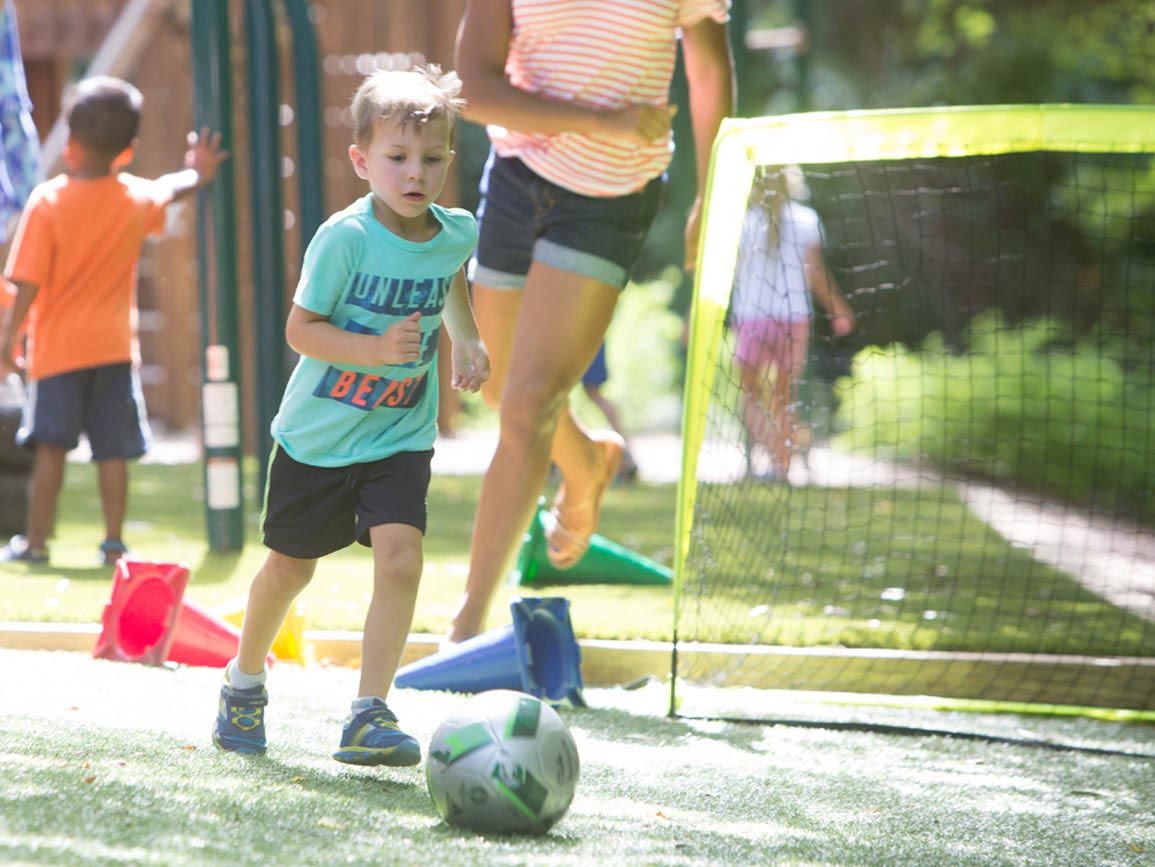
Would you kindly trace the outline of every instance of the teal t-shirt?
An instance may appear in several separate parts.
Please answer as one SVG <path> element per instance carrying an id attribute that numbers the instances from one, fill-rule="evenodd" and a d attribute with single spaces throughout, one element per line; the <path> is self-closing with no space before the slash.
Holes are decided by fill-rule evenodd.
<path id="1" fill-rule="evenodd" d="M 394 323 L 416 312 L 421 312 L 422 352 L 418 362 L 374 367 L 338 365 L 302 355 L 291 376 L 270 431 L 277 442 L 296 461 L 314 466 L 333 467 L 379 460 L 404 451 L 423 451 L 434 447 L 438 403 L 437 348 L 443 306 L 452 281 L 476 245 L 476 219 L 464 210 L 430 206 L 442 229 L 427 242 L 411 242 L 387 230 L 374 216 L 370 194 L 325 221 L 309 244 L 294 302 L 307 310 L 327 317 L 332 324 L 351 333 L 380 334 Z"/>

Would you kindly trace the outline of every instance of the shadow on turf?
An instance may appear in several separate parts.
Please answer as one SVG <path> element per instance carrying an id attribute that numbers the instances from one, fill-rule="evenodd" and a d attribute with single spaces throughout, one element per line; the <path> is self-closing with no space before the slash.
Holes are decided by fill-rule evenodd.
<path id="1" fill-rule="evenodd" d="M 39 578 L 48 577 L 57 577 L 66 579 L 70 581 L 94 581 L 103 580 L 111 582 L 113 571 L 111 566 L 94 565 L 89 567 L 63 567 L 48 563 L 43 564 L 26 564 L 26 576 Z"/>
<path id="2" fill-rule="evenodd" d="M 755 754 L 762 755 L 754 746 L 764 740 L 762 729 L 772 727 L 806 728 L 897 737 L 941 738 L 1057 752 L 1155 761 L 1155 752 L 1141 752 L 1024 737 L 1013 737 L 973 731 L 886 724 L 813 719 L 712 717 L 696 716 L 660 717 L 614 709 L 585 708 L 566 713 L 567 724 L 579 722 L 582 714 L 596 713 L 601 724 L 609 720 L 608 733 L 619 740 L 657 746 L 669 746 L 687 736 L 715 740 Z M 638 728 L 640 719 L 662 724 L 660 730 L 641 733 Z M 715 731 L 704 728 L 703 723 L 726 727 Z"/>
<path id="3" fill-rule="evenodd" d="M 225 583 L 231 579 L 236 571 L 244 551 L 215 552 L 207 549 L 199 563 L 191 569 L 193 580 L 198 584 L 218 584 Z"/>
<path id="4" fill-rule="evenodd" d="M 312 766 L 283 761 L 267 754 L 263 756 L 235 756 L 247 768 L 267 774 L 265 785 L 291 785 L 324 796 L 390 798 L 387 805 L 391 811 L 399 809 L 416 816 L 428 817 L 432 824 L 428 832 L 447 838 L 480 838 L 495 842 L 524 839 L 526 835 L 478 833 L 452 826 L 439 818 L 426 789 L 423 769 L 419 769 L 419 778 L 415 782 L 408 773 L 406 778 L 393 777 L 388 768 L 338 766 L 336 775 Z M 578 845 L 579 841 L 547 834 L 537 838 L 543 847 L 560 850 Z M 218 753 L 225 758 L 228 753 Z"/>
<path id="5" fill-rule="evenodd" d="M 717 740 L 729 746 L 745 750 L 753 754 L 762 755 L 754 746 L 763 740 L 762 733 L 754 726 L 743 727 L 728 725 L 726 731 L 711 731 L 703 728 L 701 720 L 644 714 L 611 708 L 590 707 L 567 710 L 562 715 L 568 726 L 580 725 L 583 716 L 596 714 L 599 728 L 609 737 L 627 743 L 636 743 L 648 746 L 672 746 L 689 737 Z M 644 720 L 648 725 L 639 725 Z"/>

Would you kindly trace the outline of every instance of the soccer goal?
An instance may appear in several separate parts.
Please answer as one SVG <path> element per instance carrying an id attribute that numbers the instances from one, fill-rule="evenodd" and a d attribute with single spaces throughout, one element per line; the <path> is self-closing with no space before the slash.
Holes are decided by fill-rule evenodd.
<path id="1" fill-rule="evenodd" d="M 678 514 L 671 712 L 692 713 L 684 683 L 1155 711 L 1155 138 L 1155 108 L 1043 105 L 839 112 L 727 121 L 715 143 L 690 332 Z"/>

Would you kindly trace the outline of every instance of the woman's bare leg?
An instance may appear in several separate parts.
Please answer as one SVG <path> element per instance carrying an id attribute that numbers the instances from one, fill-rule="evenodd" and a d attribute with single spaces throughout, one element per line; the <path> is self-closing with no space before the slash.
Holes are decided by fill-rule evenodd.
<path id="1" fill-rule="evenodd" d="M 490 355 L 491 373 L 489 380 L 482 386 L 482 395 L 489 407 L 498 408 L 507 382 L 514 335 L 522 305 L 523 291 L 498 290 L 475 283 L 472 295 L 475 315 L 479 329 Z M 558 419 L 556 431 L 551 446 L 551 458 L 558 466 L 563 476 L 568 479 L 580 479 L 599 458 L 596 445 L 585 426 L 578 420 L 567 399 Z"/>
<path id="2" fill-rule="evenodd" d="M 498 345 L 490 346 L 496 378 L 505 370 L 505 388 L 500 391 L 501 433 L 496 452 L 483 482 L 472 539 L 470 569 L 465 595 L 451 625 L 449 641 L 460 641 L 482 632 L 494 590 L 510 566 L 518 544 L 532 516 L 553 453 L 565 476 L 569 497 L 589 497 L 590 487 L 600 484 L 606 450 L 577 426 L 559 431 L 559 420 L 567 413 L 567 396 L 596 354 L 618 300 L 619 290 L 609 284 L 536 262 L 530 268 L 504 358 Z M 496 334 L 489 317 L 493 291 L 474 293 L 480 325 Z"/>

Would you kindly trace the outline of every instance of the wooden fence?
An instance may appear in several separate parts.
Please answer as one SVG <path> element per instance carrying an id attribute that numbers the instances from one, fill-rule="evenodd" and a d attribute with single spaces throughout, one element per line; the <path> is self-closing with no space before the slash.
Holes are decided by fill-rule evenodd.
<path id="1" fill-rule="evenodd" d="M 285 210 L 286 300 L 290 298 L 297 279 L 302 248 L 297 221 L 295 123 L 322 124 L 327 212 L 337 210 L 365 192 L 364 184 L 352 173 L 346 153 L 350 138 L 348 103 L 363 75 L 382 65 L 425 60 L 451 66 L 454 39 L 464 0 L 316 0 L 309 10 L 316 27 L 322 74 L 322 117 L 304 119 L 293 110 L 290 34 L 276 3 L 282 62 L 282 141 Z M 194 206 L 190 203 L 173 208 L 167 237 L 150 246 L 141 262 L 139 291 L 141 344 L 146 398 L 151 417 L 171 429 L 194 428 L 199 420 L 199 354 L 200 350 Z M 158 20 L 130 77 L 146 97 L 140 148 L 132 171 L 150 177 L 178 168 L 194 115 L 188 0 L 171 3 Z M 55 121 L 66 82 L 80 74 L 121 11 L 128 5 L 127 0 L 39 0 L 19 6 L 20 27 L 36 121 L 43 138 Z M 255 315 L 250 263 L 247 144 L 249 140 L 242 3 L 232 0 L 235 137 L 231 147 L 235 161 L 238 240 L 238 288 L 243 368 L 242 389 L 255 389 L 251 334 Z M 442 200 L 455 204 L 458 190 L 451 182 Z M 256 417 L 248 417 L 245 426 L 251 437 Z"/>

